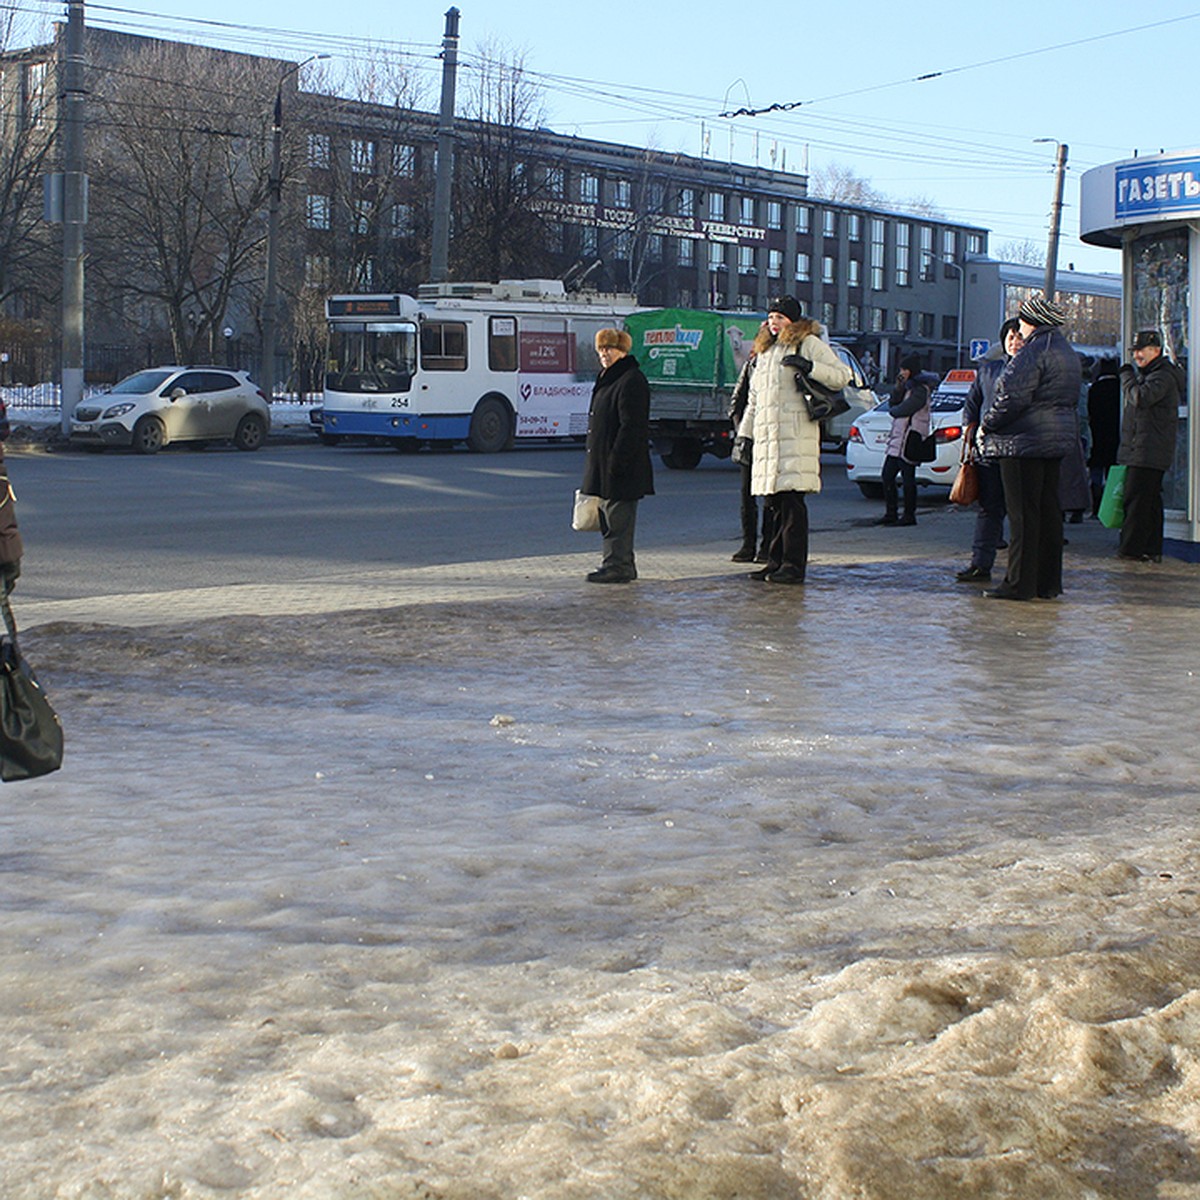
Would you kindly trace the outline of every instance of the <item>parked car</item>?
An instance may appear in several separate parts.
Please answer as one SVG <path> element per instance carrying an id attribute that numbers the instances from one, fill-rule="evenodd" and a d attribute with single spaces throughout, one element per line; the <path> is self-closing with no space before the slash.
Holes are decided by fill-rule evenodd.
<path id="1" fill-rule="evenodd" d="M 81 401 L 72 415 L 70 440 L 89 447 L 130 447 L 140 454 L 153 454 L 171 442 L 229 440 L 240 450 L 257 450 L 264 442 L 270 427 L 270 409 L 265 396 L 244 372 L 212 366 L 163 366 L 139 371 L 116 384 L 110 392 Z"/>
<path id="2" fill-rule="evenodd" d="M 931 400 L 932 427 L 937 447 L 937 457 L 931 462 L 916 465 L 916 479 L 919 486 L 951 488 L 961 459 L 963 428 L 963 409 L 966 396 L 975 377 L 974 369 L 957 369 L 949 372 L 933 393 Z M 864 497 L 877 500 L 883 497 L 882 469 L 893 418 L 887 412 L 889 400 L 885 399 L 869 412 L 857 418 L 849 432 L 846 456 L 848 478 L 857 484 Z"/>
<path id="3" fill-rule="evenodd" d="M 852 372 L 852 379 L 843 392 L 852 407 L 846 412 L 822 422 L 821 431 L 822 444 L 831 446 L 839 452 L 847 448 L 851 429 L 855 422 L 875 405 L 877 397 L 868 384 L 864 370 L 853 353 L 835 341 L 831 346 L 837 356 Z"/>

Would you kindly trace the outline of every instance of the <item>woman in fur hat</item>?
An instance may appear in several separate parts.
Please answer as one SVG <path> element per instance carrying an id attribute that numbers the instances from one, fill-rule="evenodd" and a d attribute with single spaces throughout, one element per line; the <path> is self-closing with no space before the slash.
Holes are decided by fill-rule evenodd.
<path id="1" fill-rule="evenodd" d="M 795 297 L 785 296 L 771 302 L 765 327 L 755 340 L 756 365 L 750 380 L 749 400 L 738 433 L 754 440 L 751 492 L 764 498 L 772 518 L 772 536 L 768 547 L 766 568 L 751 573 L 749 578 L 782 584 L 804 583 L 808 553 L 808 518 L 805 495 L 820 490 L 820 425 L 810 419 L 795 377 L 801 372 L 833 391 L 849 385 L 852 374 L 823 339 L 818 322 L 804 318 Z"/>

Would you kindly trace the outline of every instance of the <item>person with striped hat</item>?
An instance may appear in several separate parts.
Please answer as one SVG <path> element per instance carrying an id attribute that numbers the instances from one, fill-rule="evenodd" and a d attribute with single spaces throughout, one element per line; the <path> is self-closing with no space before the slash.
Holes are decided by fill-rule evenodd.
<path id="1" fill-rule="evenodd" d="M 983 595 L 993 598 L 1011 600 L 1052 599 L 1062 593 L 1063 524 L 1058 492 L 1060 463 L 1078 438 L 1077 407 L 1081 380 L 1080 360 L 1061 331 L 1067 319 L 1062 307 L 1040 295 L 1032 295 L 1019 306 L 1017 317 L 1024 344 L 1009 362 L 997 382 L 994 402 L 980 421 L 977 443 L 983 457 L 999 462 L 1010 529 L 1007 570 L 1003 583 Z"/>

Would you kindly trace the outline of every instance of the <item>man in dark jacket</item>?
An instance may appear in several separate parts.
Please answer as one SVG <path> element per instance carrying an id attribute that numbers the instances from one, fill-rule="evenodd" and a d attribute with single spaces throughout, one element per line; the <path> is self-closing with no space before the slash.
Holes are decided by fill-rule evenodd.
<path id="1" fill-rule="evenodd" d="M 634 536 L 638 499 L 654 492 L 649 447 L 649 383 L 631 353 L 632 339 L 626 331 L 609 328 L 598 331 L 595 344 L 602 368 L 595 386 L 590 407 L 585 460 L 581 492 L 601 498 L 602 567 L 586 576 L 589 583 L 627 583 L 637 578 L 634 551 Z"/>
<path id="2" fill-rule="evenodd" d="M 1160 561 L 1163 542 L 1163 511 L 1162 486 L 1164 473 L 1173 463 L 1176 445 L 1178 407 L 1186 387 L 1183 371 L 1163 355 L 1161 339 L 1157 330 L 1138 332 L 1131 349 L 1137 371 L 1128 363 L 1121 365 L 1119 374 L 1124 403 L 1120 446 L 1117 461 L 1126 466 L 1124 493 L 1124 515 L 1118 551 L 1119 557 L 1143 561 Z"/>
<path id="3" fill-rule="evenodd" d="M 999 459 L 1010 528 L 1007 574 L 1002 585 L 983 594 L 992 598 L 1012 600 L 1049 599 L 1061 594 L 1063 532 L 1058 493 L 1060 461 L 1079 439 L 1077 410 L 1081 381 L 1080 360 L 1060 330 L 1067 318 L 1060 306 L 1038 295 L 1022 302 L 1017 315 L 1025 345 L 1008 364 L 997 383 L 995 400 L 981 421 L 977 443 L 984 457 Z"/>

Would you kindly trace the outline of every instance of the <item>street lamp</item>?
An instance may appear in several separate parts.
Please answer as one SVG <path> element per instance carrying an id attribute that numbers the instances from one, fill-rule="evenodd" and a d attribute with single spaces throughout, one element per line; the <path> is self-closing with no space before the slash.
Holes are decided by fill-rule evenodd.
<path id="1" fill-rule="evenodd" d="M 328 53 L 313 54 L 303 61 L 289 65 L 280 75 L 274 103 L 271 164 L 269 178 L 269 213 L 266 254 L 266 272 L 262 318 L 262 360 L 260 372 L 260 385 L 268 400 L 273 400 L 277 314 L 277 271 L 279 215 L 281 204 L 281 151 L 283 104 L 283 87 L 288 78 L 313 61 L 331 58 Z"/>
<path id="2" fill-rule="evenodd" d="M 1034 143 L 1052 143 L 1057 146 L 1055 192 L 1051 215 L 1051 220 L 1043 292 L 1046 300 L 1053 301 L 1056 293 L 1056 272 L 1063 200 L 1064 180 L 1068 150 L 1067 145 L 1052 138 L 1034 138 Z"/>

